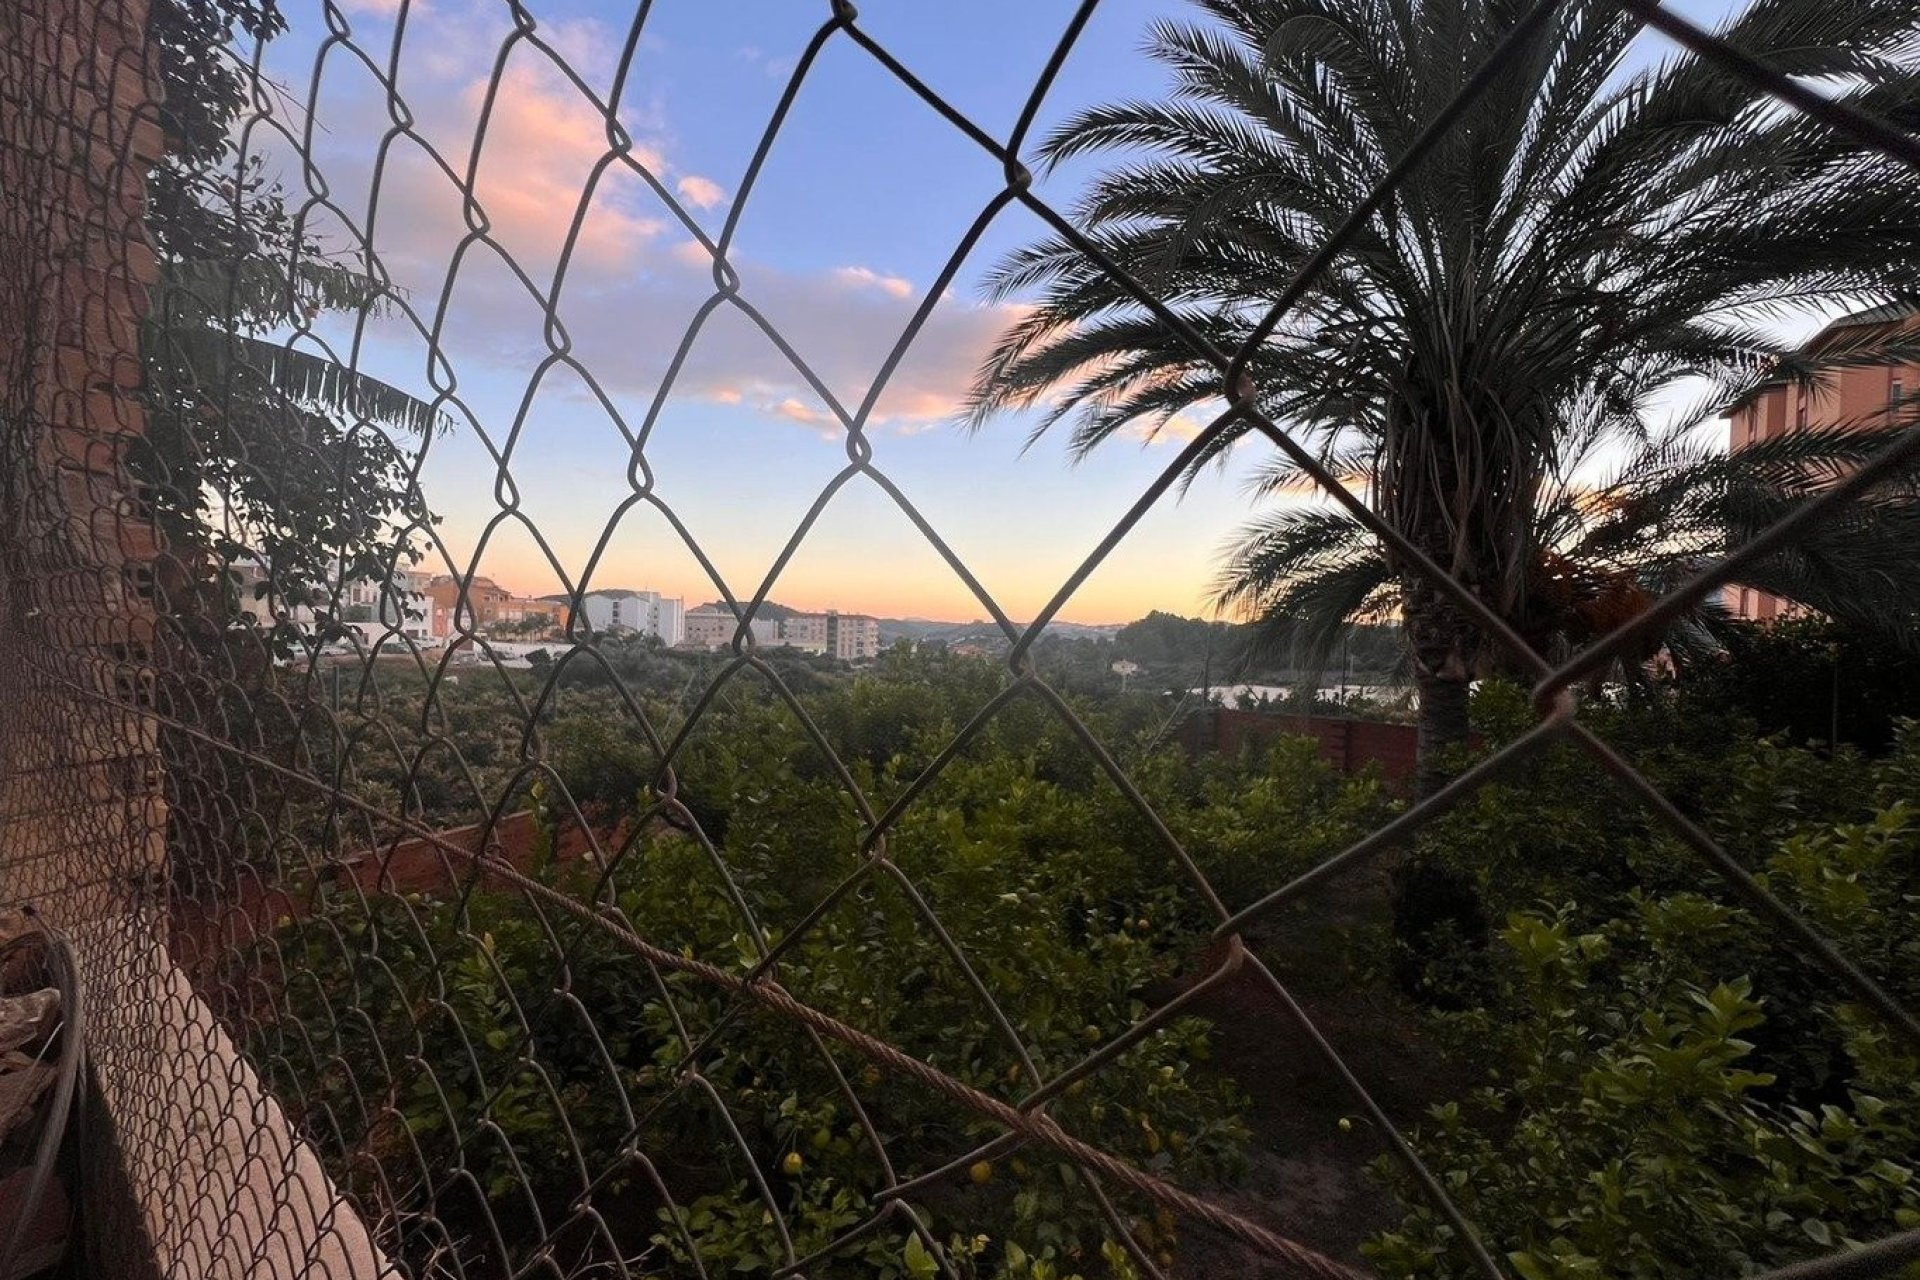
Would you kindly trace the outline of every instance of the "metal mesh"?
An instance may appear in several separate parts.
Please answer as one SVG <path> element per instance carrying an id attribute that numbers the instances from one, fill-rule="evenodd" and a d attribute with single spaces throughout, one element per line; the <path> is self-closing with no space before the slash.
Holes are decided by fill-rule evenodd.
<path id="1" fill-rule="evenodd" d="M 881 1254 L 970 1275 L 920 1205 L 964 1223 L 951 1191 L 977 1162 L 1046 1149 L 1068 1162 L 1140 1273 L 1167 1274 L 1137 1215 L 1159 1209 L 1297 1274 L 1351 1276 L 1343 1264 L 1076 1132 L 1068 1100 L 1083 1082 L 1135 1070 L 1134 1049 L 1174 1028 L 1206 991 L 1237 976 L 1263 984 L 1287 1018 L 1271 1032 L 1319 1059 L 1491 1277 L 1506 1273 L 1351 1064 L 1268 965 L 1239 942 L 1241 925 L 1385 854 L 1497 775 L 1558 742 L 1587 751 L 1790 946 L 1915 1042 L 1920 1023 L 1749 874 L 1579 717 L 1575 687 L 1920 450 L 1910 431 L 1808 508 L 1747 542 L 1610 636 L 1553 666 L 1262 413 L 1248 359 L 1556 5 L 1540 2 L 1280 295 L 1240 350 L 1219 350 L 1032 190 L 1027 136 L 1097 3 L 1080 4 L 1006 134 L 970 119 L 834 2 L 796 62 L 718 234 L 710 236 L 623 121 L 620 103 L 653 6 L 632 11 L 605 95 L 578 75 L 537 15 L 517 5 L 492 63 L 488 104 L 523 56 L 564 78 L 605 132 L 554 260 L 524 265 L 495 233 L 480 173 L 491 108 L 461 152 L 428 135 L 395 69 L 409 30 L 404 2 L 390 39 L 370 43 L 331 0 L 287 13 L 318 51 L 306 80 L 282 85 L 262 75 L 267 22 L 194 78 L 163 86 L 168 46 L 140 0 L 29 0 L 0 19 L 0 348 L 6 360 L 0 592 L 0 822 L 8 900 L 29 905 L 74 938 L 91 1001 L 91 1055 L 103 1116 L 92 1135 L 125 1191 L 86 1210 L 116 1273 L 413 1276 L 708 1274 L 687 1224 L 712 1173 L 647 1144 L 666 1121 L 701 1126 L 714 1163 L 738 1173 L 778 1242 L 755 1265 L 767 1274 L 868 1274 Z M 1251 426 L 1534 674 L 1538 726 L 1311 872 L 1231 912 L 1109 748 L 1030 660 L 1036 639 L 1138 523 L 1227 432 Z M 1073 245 L 1218 371 L 1226 409 L 1174 458 L 1032 621 L 1018 626 L 888 471 L 874 407 L 993 218 L 1018 205 Z M 1183 897 L 1212 914 L 1221 943 L 1181 997 L 1096 1032 L 1074 1059 L 1030 1043 L 1031 1000 L 982 971 L 918 869 L 889 846 L 972 743 L 1020 706 L 1050 715 L 1172 862 Z M 845 402 L 761 310 L 729 250 L 801 89 L 857 58 L 997 165 L 1002 177 L 857 403 Z M 751 628 L 839 491 L 871 484 L 904 515 L 1010 642 L 1005 677 L 911 783 L 885 796 L 815 720 Z M 422 475 L 449 431 L 483 444 L 497 480 L 488 537 L 524 536 L 578 594 L 630 508 L 652 511 L 682 540 L 739 620 L 731 652 L 675 704 L 629 689 L 579 620 L 547 669 L 511 674 L 467 590 L 452 627 L 478 665 L 423 647 L 396 595 L 373 599 L 371 631 L 244 622 L 245 601 L 342 618 L 353 581 L 395 581 L 414 549 L 456 576 L 483 563 L 441 542 Z M 827 409 L 846 455 L 757 585 L 726 582 L 654 474 L 648 447 L 702 328 L 729 310 L 762 331 Z M 520 503 L 513 477 L 523 419 L 493 420 L 443 342 L 468 263 L 504 265 L 543 327 L 547 355 L 518 375 L 529 396 L 556 369 L 576 377 L 614 429 L 591 460 L 626 474 L 630 490 L 585 565 L 567 565 Z M 641 182 L 712 263 L 713 283 L 642 413 L 625 415 L 576 351 L 561 298 L 599 182 Z M 771 929 L 739 849 L 683 786 L 690 765 L 746 687 L 764 687 L 779 730 L 798 734 L 842 804 L 843 846 L 820 849 L 821 890 Z M 873 1035 L 796 961 L 814 930 L 848 904 L 903 925 L 872 937 L 876 970 L 939 965 L 970 1011 L 953 1037 L 988 1043 L 1009 1069 L 1002 1088 Z M 788 1077 L 832 1105 L 875 1177 L 824 1240 L 790 1234 L 778 1151 L 756 1148 L 732 1038 L 782 1036 Z M 643 813 L 609 836 L 552 768 L 542 729 L 573 671 L 607 671 L 651 775 Z M 622 896 L 661 832 L 696 854 L 673 872 L 736 915 L 738 957 L 711 956 L 635 923 Z M 1651 0 L 1621 0 L 1650 28 L 1909 165 L 1920 161 L 1916 141 L 1752 60 Z M 392 289 L 379 253 L 411 215 L 388 181 L 406 163 L 425 169 L 464 222 L 438 298 Z M 377 383 L 329 415 L 313 354 L 358 372 L 370 325 L 393 324 L 426 351 L 424 409 L 384 403 Z M 218 251 L 189 287 L 159 288 L 152 242 L 184 235 L 197 207 Z M 948 1148 L 901 1150 L 883 1098 L 898 1089 L 947 1108 Z M 1884 1274 L 1920 1253 L 1920 1231 L 1794 1274 Z M 331 255 L 306 276 L 250 277 L 246 251 L 270 242 L 297 264 L 324 227 Z M 349 75 L 378 87 L 386 119 L 333 122 L 327 85 Z M 490 758 L 477 761 L 452 688 L 492 687 Z M 534 939 L 548 972 L 516 987 L 495 957 L 511 929 Z M 328 186 L 325 158 L 345 146 L 373 159 L 353 206 Z M 574 993 L 582 973 L 614 965 L 633 1003 L 599 1010 Z M 180 158 L 189 127 L 232 146 L 220 180 Z M 391 496 L 375 544 L 342 526 L 370 485 Z M 262 213 L 253 156 L 276 156 L 285 217 Z M 234 94 L 233 118 L 191 121 L 195 89 Z M 582 1090 L 619 1134 L 576 1131 Z M 555 846 L 570 839 L 585 876 L 554 873 Z M 542 1056 L 556 1036 L 570 1043 L 570 1076 Z M 262 516 L 278 498 L 298 508 L 302 524 Z M 531 1143 L 512 1112 L 546 1117 Z M 637 1039 L 667 1055 L 629 1059 Z"/>

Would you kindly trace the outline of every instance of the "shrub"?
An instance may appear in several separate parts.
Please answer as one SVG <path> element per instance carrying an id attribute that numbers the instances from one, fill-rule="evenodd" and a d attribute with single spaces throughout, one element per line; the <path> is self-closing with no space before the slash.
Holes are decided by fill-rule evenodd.
<path id="1" fill-rule="evenodd" d="M 1439 1026 L 1489 1064 L 1489 1085 L 1464 1103 L 1438 1107 L 1418 1139 L 1467 1214 L 1526 1280 L 1719 1274 L 1756 1270 L 1920 1224 L 1920 1079 L 1911 1046 L 1897 1044 L 1802 956 L 1782 955 L 1766 922 L 1695 893 L 1626 894 L 1619 915 L 1597 921 L 1587 904 L 1511 913 L 1489 965 L 1487 997 L 1471 1012 L 1438 1016 Z M 1868 820 L 1790 834 L 1764 864 L 1765 881 L 1910 1005 L 1919 990 L 1920 828 L 1910 807 L 1896 802 Z M 1475 1274 L 1450 1229 L 1430 1209 L 1416 1206 L 1399 1229 L 1372 1240 L 1368 1254 L 1388 1274 L 1448 1276 Z M 1838 1049 L 1839 1069 L 1815 1080 L 1803 1064 L 1827 1058 Z M 1798 1069 L 1799 1079 L 1782 1079 L 1763 1058 Z"/>
<path id="2" fill-rule="evenodd" d="M 589 1188 L 648 1204 L 659 1220 L 617 1242 L 664 1275 L 752 1271 L 786 1259 L 780 1226 L 802 1255 L 870 1214 L 884 1177 L 841 1081 L 806 1035 L 685 976 L 655 973 L 603 932 L 481 885 L 462 896 L 405 900 L 320 888 L 313 915 L 287 923 L 274 941 L 285 1015 L 256 1035 L 252 1049 L 308 1131 L 326 1136 L 336 1176 L 366 1196 L 437 1196 L 438 1214 L 473 1243 L 489 1240 L 482 1215 L 502 1224 L 503 1268 L 526 1262 L 540 1232 Z M 1043 1076 L 1053 1077 L 1145 1015 L 1148 991 L 1183 970 L 1213 924 L 1147 825 L 1044 703 L 1012 703 L 907 810 L 886 840 L 887 860 L 795 942 L 776 976 L 793 994 L 991 1094 L 1017 1100 L 1034 1082 L 980 994 L 1005 1013 Z M 553 867 L 553 884 L 576 899 L 603 902 L 649 941 L 743 973 L 756 959 L 755 929 L 773 943 L 861 863 L 859 816 L 835 773 L 788 708 L 742 684 L 689 739 L 676 763 L 679 789 L 717 849 L 659 822 L 645 828 L 615 867 Z M 1245 897 L 1339 848 L 1386 807 L 1378 780 L 1339 778 L 1296 743 L 1230 761 L 1149 757 L 1139 783 L 1231 896 Z M 1052 1104 L 1068 1130 L 1182 1184 L 1213 1185 L 1234 1179 L 1245 1159 L 1244 1098 L 1208 1065 L 1210 1028 L 1193 1018 L 1174 1021 Z M 1032 1147 L 913 1202 L 964 1277 L 1131 1274 L 1112 1228 L 1070 1162 Z M 986 665 L 888 654 L 873 671 L 807 697 L 808 709 L 877 804 L 901 792 L 999 685 Z M 998 1130 L 837 1047 L 832 1054 L 903 1178 L 948 1161 Z M 566 705 L 544 734 L 560 779 L 574 799 L 635 812 L 653 758 L 637 740 Z M 822 1274 L 920 1276 L 927 1260 L 898 1228 L 875 1233 Z M 1157 1252 L 1179 1247 L 1173 1220 L 1122 1200 L 1135 1232 Z M 1085 714 L 1122 749 L 1154 727 L 1089 706 Z M 682 1214 L 669 1215 L 633 1151 L 667 1172 Z M 691 1081 L 686 1049 L 726 1025 Z M 612 1245 L 582 1236 L 565 1244 L 585 1262 Z M 963 969 L 925 912 L 966 957 Z"/>

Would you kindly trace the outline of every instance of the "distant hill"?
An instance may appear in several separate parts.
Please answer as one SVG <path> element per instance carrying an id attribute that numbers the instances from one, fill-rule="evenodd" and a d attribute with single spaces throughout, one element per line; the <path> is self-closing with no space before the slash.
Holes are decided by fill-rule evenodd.
<path id="1" fill-rule="evenodd" d="M 756 619 L 768 621 L 781 621 L 807 612 L 769 600 L 760 606 L 754 615 Z M 696 607 L 705 610 L 731 612 L 730 607 L 723 601 L 713 601 Z"/>
<path id="2" fill-rule="evenodd" d="M 585 593 L 587 598 L 641 595 L 645 589 L 609 588 L 596 588 Z M 569 593 L 562 592 L 540 596 L 536 598 L 544 602 L 565 603 L 573 598 Z"/>

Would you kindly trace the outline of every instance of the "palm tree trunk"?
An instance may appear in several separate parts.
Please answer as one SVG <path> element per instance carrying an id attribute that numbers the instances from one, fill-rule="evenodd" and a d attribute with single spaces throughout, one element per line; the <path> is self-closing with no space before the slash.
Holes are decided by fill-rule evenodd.
<path id="1" fill-rule="evenodd" d="M 1414 662 L 1414 678 L 1419 697 L 1417 791 L 1422 799 L 1444 786 L 1451 776 L 1451 749 L 1464 745 L 1469 739 L 1469 693 L 1479 641 L 1478 632 L 1455 605 L 1421 578 L 1403 583 L 1403 620 Z M 1393 932 L 1397 943 L 1394 969 L 1402 989 L 1417 1000 L 1447 1004 L 1453 993 L 1435 989 L 1432 976 L 1437 962 L 1443 972 L 1456 962 L 1460 947 L 1474 953 L 1486 945 L 1487 921 L 1473 878 L 1417 843 L 1395 870 L 1392 877 Z"/>
<path id="2" fill-rule="evenodd" d="M 1423 580 L 1412 580 L 1403 586 L 1403 621 L 1413 659 L 1415 685 L 1419 696 L 1417 793 L 1423 798 L 1444 785 L 1448 777 L 1444 758 L 1450 749 L 1464 745 L 1469 737 L 1469 691 L 1479 639 L 1477 630 L 1456 605 Z"/>
<path id="3" fill-rule="evenodd" d="M 1445 758 L 1450 749 L 1465 745 L 1470 735 L 1469 710 L 1470 681 L 1465 677 L 1421 670 L 1416 672 L 1415 682 L 1418 695 L 1417 743 L 1418 761 L 1416 780 L 1417 794 L 1423 798 L 1440 789 L 1452 777 Z"/>

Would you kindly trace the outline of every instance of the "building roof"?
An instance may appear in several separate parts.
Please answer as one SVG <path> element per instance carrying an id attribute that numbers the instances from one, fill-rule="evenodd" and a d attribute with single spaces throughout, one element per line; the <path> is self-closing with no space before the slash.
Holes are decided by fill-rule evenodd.
<path id="1" fill-rule="evenodd" d="M 1841 316 L 1827 325 L 1809 341 L 1808 346 L 1815 346 L 1824 338 L 1841 329 L 1899 322 L 1920 315 L 1920 303 L 1901 301 L 1889 303 Z"/>
<path id="2" fill-rule="evenodd" d="M 1814 353 L 1839 333 L 1848 330 L 1878 326 L 1896 326 L 1920 316 L 1920 303 L 1909 301 L 1896 301 L 1842 315 L 1826 324 L 1798 348 L 1797 354 Z M 1722 408 L 1719 417 L 1729 417 L 1769 389 L 1787 384 L 1788 378 L 1768 376 L 1764 378 L 1745 393 Z"/>

